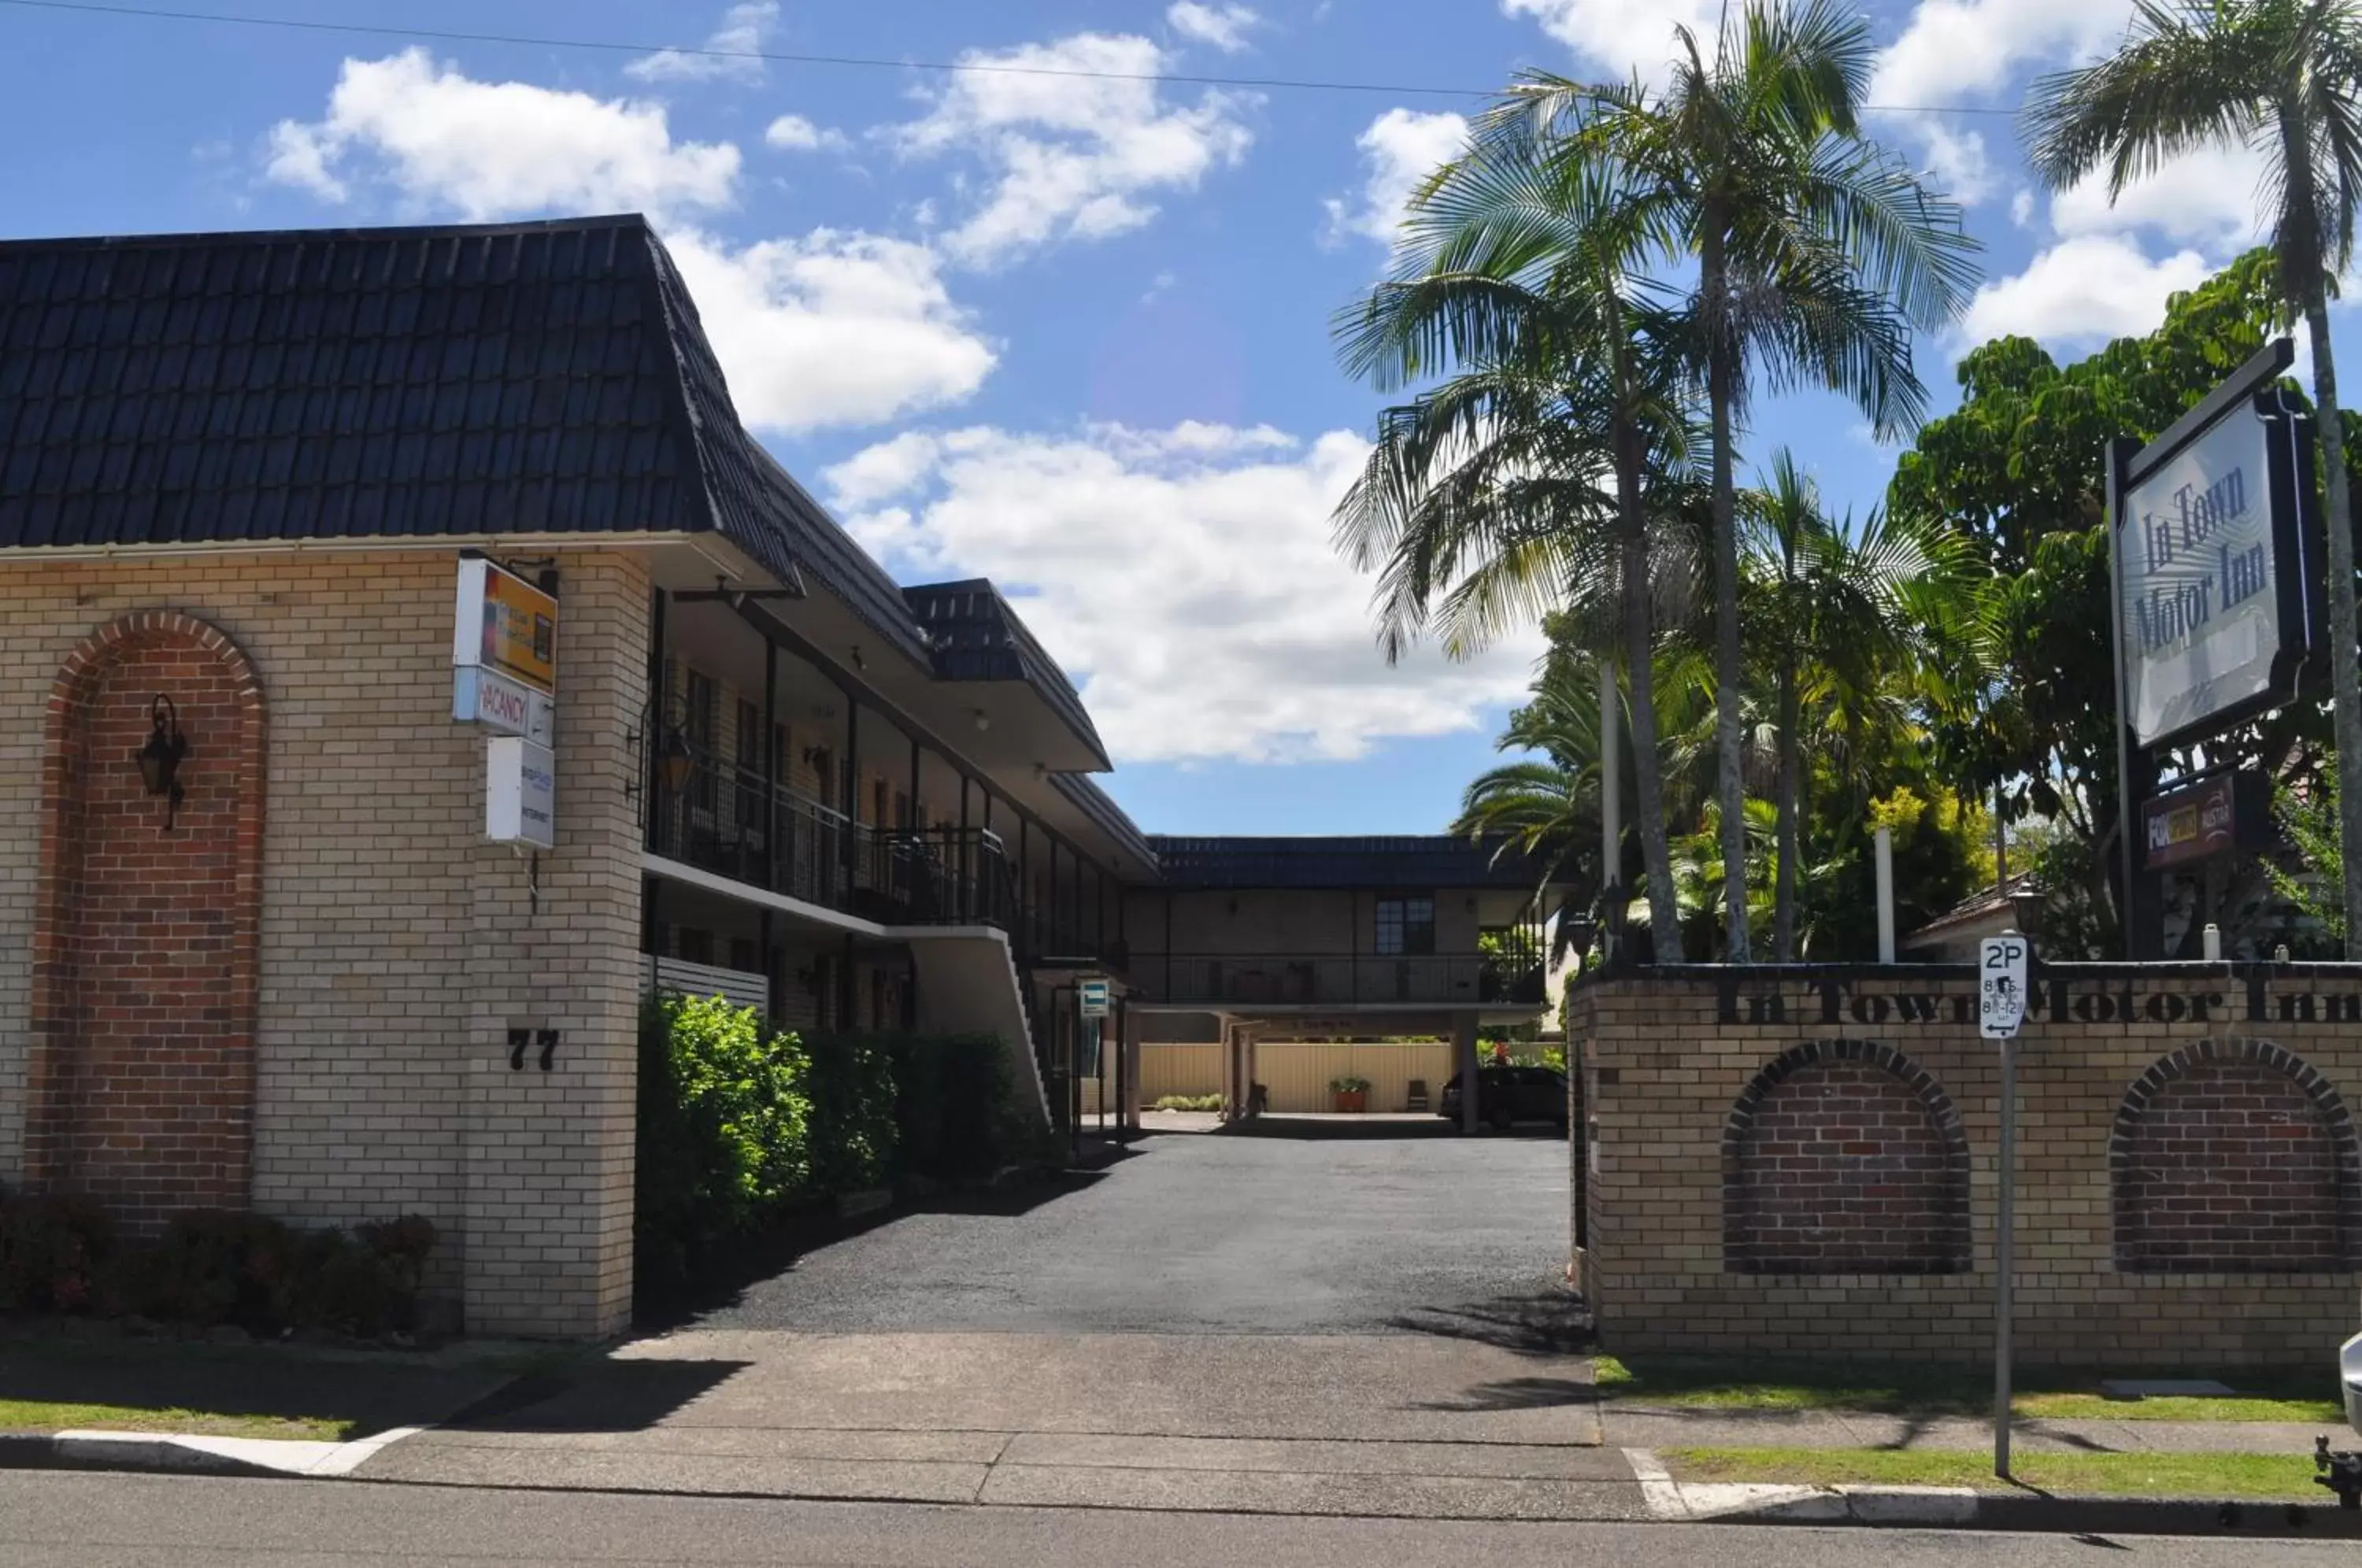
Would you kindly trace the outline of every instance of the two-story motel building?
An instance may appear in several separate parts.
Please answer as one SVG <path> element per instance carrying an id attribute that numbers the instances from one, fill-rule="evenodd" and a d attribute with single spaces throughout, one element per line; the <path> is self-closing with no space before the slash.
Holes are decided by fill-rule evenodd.
<path id="1" fill-rule="evenodd" d="M 635 1012 L 652 982 L 729 990 L 795 1024 L 995 1031 L 1030 1102 L 1054 1117 L 1073 1037 L 1075 977 L 1108 977 L 1133 1080 L 1142 1039 L 1226 1041 L 1242 1087 L 1258 1034 L 1442 1032 L 1471 1063 L 1480 1021 L 1531 1019 L 1541 1004 L 1540 919 L 1529 867 L 1449 839 L 1216 840 L 1145 837 L 1092 779 L 1110 764 L 1072 684 L 988 581 L 899 587 L 743 429 L 683 282 L 644 220 L 0 243 L 0 1184 L 94 1193 L 137 1226 L 191 1205 L 246 1206 L 300 1223 L 425 1213 L 444 1233 L 442 1289 L 472 1331 L 597 1335 L 621 1327 L 630 1306 Z"/>

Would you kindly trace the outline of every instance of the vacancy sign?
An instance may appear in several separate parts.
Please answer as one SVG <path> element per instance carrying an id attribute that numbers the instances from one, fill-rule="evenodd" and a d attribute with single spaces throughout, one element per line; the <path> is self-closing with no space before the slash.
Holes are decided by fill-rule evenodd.
<path id="1" fill-rule="evenodd" d="M 2029 944 L 2025 937 L 2014 933 L 1981 939 L 1980 949 L 1981 1005 L 1980 1010 L 1981 1035 L 1988 1039 L 2010 1039 L 2018 1034 L 2025 1015 L 2029 968 Z"/>

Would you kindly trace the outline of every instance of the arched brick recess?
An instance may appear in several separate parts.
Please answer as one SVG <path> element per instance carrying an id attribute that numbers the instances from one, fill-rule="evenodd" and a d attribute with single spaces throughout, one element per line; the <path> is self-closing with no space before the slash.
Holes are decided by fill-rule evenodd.
<path id="1" fill-rule="evenodd" d="M 42 775 L 42 833 L 36 928 L 26 1173 L 36 1187 L 94 1195 L 138 1229 L 183 1207 L 244 1207 L 250 1189 L 266 732 L 263 692 L 249 659 L 220 629 L 183 613 L 153 610 L 126 615 L 83 640 L 61 666 L 48 703 Z M 135 758 L 148 736 L 149 702 L 158 692 L 172 698 L 191 748 L 179 771 L 186 792 L 172 832 L 163 833 L 164 801 L 146 794 Z"/>
<path id="2" fill-rule="evenodd" d="M 1806 1043 L 1776 1057 L 1744 1089 L 1728 1116 L 1723 1140 L 1725 1270 L 1731 1272 L 1789 1275 L 1937 1274 L 1963 1271 L 1969 1265 L 1968 1147 L 1959 1116 L 1935 1078 L 1891 1046 L 1850 1039 Z"/>
<path id="3" fill-rule="evenodd" d="M 2154 1064 L 2127 1091 L 2115 1114 L 2110 1146 L 2116 1266 L 2141 1273 L 2297 1273 L 2345 1271 L 2362 1259 L 2362 1156 L 2353 1122 L 2336 1091 L 2310 1065 L 2278 1045 L 2257 1040 L 2209 1040 L 2179 1049 Z"/>

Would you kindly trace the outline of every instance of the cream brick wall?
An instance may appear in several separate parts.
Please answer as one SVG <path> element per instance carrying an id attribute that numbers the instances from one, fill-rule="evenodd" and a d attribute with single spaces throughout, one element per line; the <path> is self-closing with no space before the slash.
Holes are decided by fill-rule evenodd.
<path id="1" fill-rule="evenodd" d="M 1818 998 L 1794 977 L 1779 986 L 1790 1009 L 1785 1022 L 1723 1021 L 1713 978 L 1616 978 L 1578 988 L 1571 1028 L 1593 1115 L 1588 1179 L 1577 1181 L 1575 1202 L 1588 1204 L 1588 1242 L 1573 1271 L 1595 1309 L 1605 1349 L 1838 1353 L 1968 1360 L 1991 1353 L 2000 1064 L 1995 1046 L 1953 1016 L 1951 998 L 1974 995 L 1965 976 L 1901 968 L 1853 971 L 1861 992 L 1904 990 L 1944 998 L 1937 1022 L 1823 1021 Z M 2220 995 L 2206 1022 L 2029 1021 L 2021 1046 L 2015 1292 L 2018 1355 L 2030 1362 L 2133 1364 L 2314 1363 L 2354 1331 L 2362 1310 L 2362 1273 L 2175 1275 L 2119 1273 L 2114 1264 L 2109 1137 L 2125 1090 L 2167 1052 L 2202 1039 L 2270 1040 L 2312 1064 L 2352 1109 L 2362 1089 L 2362 1030 L 2350 1023 L 2275 1021 L 2281 993 L 2352 994 L 2362 988 L 2362 966 L 2297 966 L 2262 987 L 2268 1021 L 2248 1021 L 2246 980 L 2221 967 L 2073 966 L 2074 989 Z M 1756 1074 L 1794 1043 L 1838 1037 L 1889 1043 L 1935 1077 L 1960 1115 L 1970 1145 L 1970 1270 L 1962 1274 L 1796 1276 L 1725 1272 L 1721 1139 L 1732 1106 Z"/>
<path id="2" fill-rule="evenodd" d="M 132 609 L 176 609 L 213 623 L 238 642 L 260 674 L 270 720 L 252 1199 L 257 1209 L 300 1223 L 348 1223 L 410 1211 L 430 1217 L 444 1233 L 434 1289 L 462 1297 L 474 1332 L 603 1334 L 628 1320 L 634 1047 L 640 873 L 626 734 L 636 724 L 646 672 L 647 578 L 641 561 L 617 553 L 562 555 L 557 850 L 540 856 L 537 911 L 526 857 L 482 841 L 483 736 L 449 718 L 454 556 L 441 552 L 286 552 L 151 562 L 11 564 L 0 581 L 0 1181 L 21 1174 L 42 713 L 57 668 L 78 640 Z M 561 1029 L 555 1072 L 508 1072 L 510 1027 Z"/>

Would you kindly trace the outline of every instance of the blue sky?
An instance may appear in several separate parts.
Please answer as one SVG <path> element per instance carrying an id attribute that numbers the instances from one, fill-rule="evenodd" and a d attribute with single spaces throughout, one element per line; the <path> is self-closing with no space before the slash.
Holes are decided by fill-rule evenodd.
<path id="1" fill-rule="evenodd" d="M 860 68 L 298 31 L 0 6 L 0 121 L 17 155 L 0 165 L 0 209 L 17 235 L 295 226 L 644 209 L 657 220 L 698 298 L 745 418 L 903 580 L 991 575 L 1080 682 L 1120 766 L 1109 787 L 1151 832 L 1416 832 L 1440 829 L 1526 680 L 1537 639 L 1520 635 L 1462 666 L 1423 652 L 1390 670 L 1371 640 L 1366 589 L 1329 548 L 1328 512 L 1357 464 L 1377 400 L 1336 370 L 1328 318 L 1385 265 L 1387 230 L 1409 180 L 1452 147 L 1466 98 L 1182 83 L 1179 75 L 1486 88 L 1528 64 L 1576 73 L 1659 69 L 1678 20 L 1713 25 L 1705 0 L 1286 0 L 977 6 L 968 0 L 716 5 L 333 0 L 308 6 L 257 3 L 223 8 L 401 28 L 1123 72 L 1152 80 Z M 1877 7 L 1879 133 L 1966 202 L 1988 280 L 1960 329 L 1921 345 L 1922 373 L 1942 406 L 1963 344 L 2017 330 L 2070 357 L 2159 320 L 2165 293 L 2194 282 L 2255 237 L 2253 160 L 2235 150 L 2169 171 L 2119 202 L 2030 191 L 2007 116 L 2029 76 L 2099 49 L 2124 26 L 2128 0 L 1926 0 Z M 1874 504 L 1893 463 L 1846 406 L 1804 395 L 1763 404 L 1749 450 L 1792 444 L 1838 505 Z"/>

